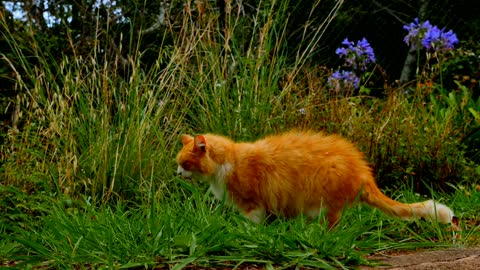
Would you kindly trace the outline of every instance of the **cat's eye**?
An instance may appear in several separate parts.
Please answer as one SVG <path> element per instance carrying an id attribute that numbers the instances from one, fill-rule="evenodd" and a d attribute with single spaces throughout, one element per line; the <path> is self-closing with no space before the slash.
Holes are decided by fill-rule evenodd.
<path id="1" fill-rule="evenodd" d="M 183 162 L 181 163 L 181 167 L 185 169 L 186 170 L 190 170 L 192 166 L 192 163 L 188 161 Z"/>

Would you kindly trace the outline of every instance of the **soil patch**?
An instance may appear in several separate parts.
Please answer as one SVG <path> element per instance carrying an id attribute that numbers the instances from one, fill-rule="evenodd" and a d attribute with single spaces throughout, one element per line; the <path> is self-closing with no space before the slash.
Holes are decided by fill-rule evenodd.
<path id="1" fill-rule="evenodd" d="M 368 267 L 364 266 L 360 267 L 361 270 L 382 269 L 391 269 L 398 270 L 402 269 L 411 270 L 424 270 L 428 269 L 437 270 L 458 269 L 467 270 L 476 270 L 480 269 L 480 247 L 478 248 L 455 248 L 443 250 L 413 252 L 398 254 L 376 254 L 367 258 L 370 260 L 379 260 L 382 265 L 375 267 Z"/>

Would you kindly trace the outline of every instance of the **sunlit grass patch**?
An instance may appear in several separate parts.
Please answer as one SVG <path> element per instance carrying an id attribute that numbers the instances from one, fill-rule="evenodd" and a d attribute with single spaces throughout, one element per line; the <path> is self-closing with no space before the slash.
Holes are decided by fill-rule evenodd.
<path id="1" fill-rule="evenodd" d="M 21 265 L 43 265 L 48 268 L 79 267 L 150 267 L 173 266 L 230 267 L 253 264 L 265 266 L 290 267 L 346 267 L 359 264 L 366 264 L 365 255 L 384 250 L 408 250 L 421 248 L 444 247 L 453 245 L 450 231 L 424 221 L 406 222 L 389 218 L 382 213 L 366 206 L 356 207 L 346 210 L 340 224 L 331 230 L 321 218 L 311 220 L 301 217 L 289 220 L 277 219 L 265 224 L 255 224 L 242 217 L 236 210 L 214 201 L 209 193 L 204 193 L 192 186 L 188 192 L 180 186 L 171 198 L 133 207 L 118 202 L 115 206 L 94 207 L 85 201 L 78 205 L 52 201 L 48 203 L 49 210 L 37 226 L 28 228 L 10 228 L 10 233 L 2 238 L 3 245 L 10 248 L 10 252 L 4 255 L 3 260 L 14 261 Z"/>

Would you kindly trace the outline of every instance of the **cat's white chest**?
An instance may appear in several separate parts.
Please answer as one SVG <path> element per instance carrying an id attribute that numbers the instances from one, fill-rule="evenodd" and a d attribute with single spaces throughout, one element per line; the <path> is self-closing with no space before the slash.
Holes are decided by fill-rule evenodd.
<path id="1" fill-rule="evenodd" d="M 212 192 L 217 199 L 220 200 L 228 199 L 225 193 L 226 191 L 226 177 L 232 172 L 233 168 L 232 164 L 228 163 L 223 163 L 225 164 L 220 165 L 217 170 L 214 176 L 209 181 Z"/>

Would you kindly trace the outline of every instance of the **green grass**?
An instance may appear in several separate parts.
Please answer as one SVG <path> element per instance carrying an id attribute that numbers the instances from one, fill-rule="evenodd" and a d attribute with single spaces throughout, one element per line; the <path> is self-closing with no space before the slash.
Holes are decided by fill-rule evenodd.
<path id="1" fill-rule="evenodd" d="M 268 224 L 254 224 L 241 216 L 233 209 L 213 200 L 211 194 L 201 185 L 197 187 L 178 179 L 173 196 L 147 205 L 130 206 L 120 202 L 112 206 L 93 207 L 87 200 L 75 206 L 65 201 L 46 199 L 43 205 L 48 208 L 34 226 L 24 227 L 1 226 L 3 233 L 0 243 L 2 247 L 1 261 L 15 261 L 18 267 L 41 266 L 49 269 L 68 268 L 84 268 L 97 269 L 106 267 L 115 268 L 172 267 L 176 269 L 186 266 L 211 267 L 236 267 L 249 265 L 285 267 L 342 268 L 360 264 L 369 264 L 363 257 L 370 253 L 388 250 L 405 250 L 429 248 L 443 248 L 468 244 L 468 238 L 480 234 L 478 227 L 470 227 L 462 232 L 463 238 L 453 242 L 452 234 L 444 227 L 422 221 L 406 222 L 389 218 L 379 211 L 365 206 L 354 207 L 346 211 L 341 222 L 336 228 L 329 230 L 321 218 L 311 221 L 301 217 L 290 220 L 277 219 Z M 480 195 L 478 191 L 469 202 L 460 202 L 464 206 L 478 206 Z M 407 197 L 414 197 L 417 202 L 415 195 L 406 191 L 401 193 Z M 449 201 L 456 207 L 455 197 Z"/>
<path id="2" fill-rule="evenodd" d="M 454 90 L 435 85 L 435 89 L 414 88 L 411 97 L 400 94 L 404 90 L 385 85 L 385 98 L 359 95 L 340 97 L 330 92 L 324 84 L 331 70 L 309 63 L 309 57 L 316 51 L 323 32 L 342 4 L 341 0 L 324 22 L 312 22 L 319 26 L 299 46 L 296 52 L 287 52 L 285 46 L 285 28 L 289 19 L 286 1 L 275 1 L 271 6 L 262 2 L 254 18 L 227 16 L 222 38 L 215 14 L 194 22 L 186 14 L 180 30 L 167 26 L 164 39 L 155 65 L 143 67 L 139 40 L 131 33 L 128 65 L 122 70 L 118 58 L 102 56 L 100 47 L 93 48 L 90 55 L 55 58 L 33 32 L 19 39 L 1 22 L 3 37 L 12 49 L 12 53 L 1 57 L 14 73 L 18 95 L 13 103 L 21 108 L 18 125 L 9 129 L 0 151 L 0 266 L 13 264 L 19 268 L 61 269 L 142 268 L 222 267 L 233 268 L 252 264 L 268 268 L 281 267 L 343 268 L 368 263 L 364 256 L 379 251 L 473 245 L 479 245 L 479 218 L 480 192 L 477 188 L 480 167 L 464 157 L 463 137 L 478 121 L 471 112 L 480 111 L 479 102 L 465 86 Z M 462 239 L 453 240 L 447 228 L 421 221 L 404 223 L 363 205 L 346 211 L 340 225 L 329 231 L 321 219 L 310 221 L 302 217 L 290 220 L 279 219 L 267 224 L 253 224 L 239 215 L 234 209 L 214 200 L 205 187 L 175 178 L 175 155 L 180 146 L 180 133 L 216 132 L 241 140 L 253 140 L 266 134 L 283 131 L 295 127 L 340 133 L 357 144 L 367 156 L 378 175 L 377 179 L 394 198 L 407 202 L 425 200 L 411 190 L 421 191 L 452 207 L 463 221 Z M 452 192 L 436 194 L 442 188 Z M 394 193 L 388 190 L 394 186 L 398 187 Z"/>

